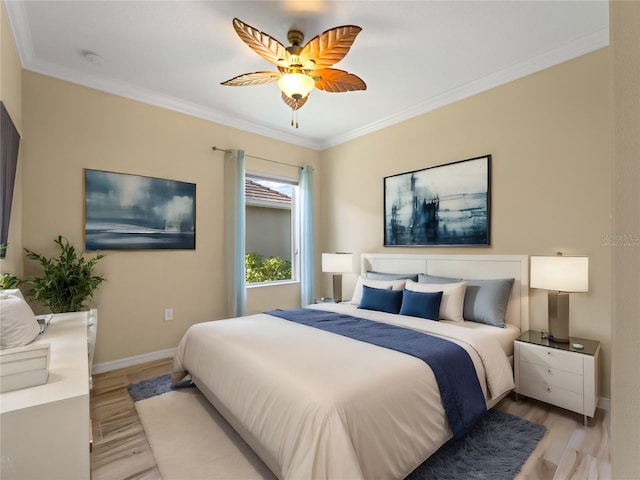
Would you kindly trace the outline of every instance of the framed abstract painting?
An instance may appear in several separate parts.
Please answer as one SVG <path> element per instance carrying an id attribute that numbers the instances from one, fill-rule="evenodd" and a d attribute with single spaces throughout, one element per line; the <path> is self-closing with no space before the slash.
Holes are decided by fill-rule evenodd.
<path id="1" fill-rule="evenodd" d="M 484 156 L 390 176 L 384 178 L 384 246 L 488 246 L 490 242 L 490 201 L 491 155 Z"/>
<path id="2" fill-rule="evenodd" d="M 191 183 L 136 175 L 84 169 L 84 234 L 86 250 L 108 249 L 112 250 L 133 249 L 195 249 L 196 216 L 195 211 L 196 185 Z"/>

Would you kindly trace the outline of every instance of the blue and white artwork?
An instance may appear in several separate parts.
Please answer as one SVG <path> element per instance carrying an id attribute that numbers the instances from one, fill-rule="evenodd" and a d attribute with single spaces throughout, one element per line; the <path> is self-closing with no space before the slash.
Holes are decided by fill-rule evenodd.
<path id="1" fill-rule="evenodd" d="M 488 246 L 490 238 L 490 171 L 491 155 L 484 156 L 392 176 L 384 177 L 384 246 Z"/>
<path id="2" fill-rule="evenodd" d="M 195 249 L 195 184 L 158 178 L 85 169 L 85 250 L 112 249 Z"/>

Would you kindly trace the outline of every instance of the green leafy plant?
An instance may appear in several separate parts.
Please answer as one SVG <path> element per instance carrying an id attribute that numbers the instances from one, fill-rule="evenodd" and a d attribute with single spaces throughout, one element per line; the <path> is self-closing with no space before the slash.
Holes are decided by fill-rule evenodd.
<path id="1" fill-rule="evenodd" d="M 278 257 L 269 257 L 266 259 L 261 255 L 255 252 L 245 254 L 246 283 L 255 283 L 291 279 L 291 262 Z"/>
<path id="2" fill-rule="evenodd" d="M 93 271 L 98 261 L 102 259 L 104 255 L 99 254 L 88 260 L 78 255 L 74 247 L 63 236 L 58 236 L 55 242 L 60 248 L 59 257 L 50 259 L 42 255 L 25 248 L 25 254 L 28 259 L 38 261 L 44 269 L 43 275 L 32 280 L 23 281 L 33 287 L 31 294 L 33 298 L 50 308 L 53 313 L 71 312 L 80 311 L 86 309 L 85 302 L 92 299 L 95 291 L 105 279 L 102 275 L 94 275 Z"/>
<path id="3" fill-rule="evenodd" d="M 9 273 L 5 273 L 0 276 L 0 289 L 4 290 L 5 289 L 11 289 L 16 288 L 20 285 L 21 281 L 13 275 Z M 5 252 L 8 247 L 8 244 L 0 244 L 0 252 Z"/>
<path id="4" fill-rule="evenodd" d="M 9 273 L 5 273 L 0 276 L 0 289 L 10 289 L 17 288 L 21 282 L 18 278 L 13 275 Z"/>

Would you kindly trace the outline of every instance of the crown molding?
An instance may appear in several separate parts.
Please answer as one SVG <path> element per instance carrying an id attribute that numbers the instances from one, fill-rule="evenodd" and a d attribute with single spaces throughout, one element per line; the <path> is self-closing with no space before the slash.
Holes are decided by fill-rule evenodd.
<path id="1" fill-rule="evenodd" d="M 116 80 L 103 78 L 89 74 L 81 73 L 33 58 L 26 61 L 23 67 L 27 70 L 108 93 L 202 119 L 288 143 L 316 150 L 321 149 L 321 143 L 315 140 L 290 134 L 241 119 L 233 117 L 228 114 L 171 96 Z"/>
<path id="2" fill-rule="evenodd" d="M 43 62 L 36 58 L 23 2 L 3 1 L 7 11 L 8 22 L 13 34 L 20 60 L 24 69 L 116 95 L 174 111 L 273 139 L 319 151 L 344 143 L 424 114 L 447 105 L 578 57 L 609 45 L 609 28 L 603 28 L 560 47 L 514 64 L 498 72 L 460 86 L 416 104 L 409 108 L 361 127 L 327 139 L 314 139 L 288 133 L 239 118 L 230 116 L 225 113 L 174 97 L 115 80 L 101 78 L 88 74 L 80 74 L 67 68 Z"/>
<path id="3" fill-rule="evenodd" d="M 488 90 L 535 73 L 605 47 L 609 45 L 609 28 L 602 28 L 589 35 L 580 38 L 563 46 L 517 63 L 500 71 L 477 80 L 455 88 L 419 103 L 409 108 L 371 123 L 362 127 L 329 139 L 321 144 L 321 149 L 329 148 L 363 136 L 421 115 Z"/>
<path id="4" fill-rule="evenodd" d="M 26 11 L 23 2 L 1 0 L 7 12 L 6 18 L 13 37 L 18 55 L 23 68 L 28 60 L 35 57 L 35 52 L 32 40 L 31 31 L 27 20 Z"/>

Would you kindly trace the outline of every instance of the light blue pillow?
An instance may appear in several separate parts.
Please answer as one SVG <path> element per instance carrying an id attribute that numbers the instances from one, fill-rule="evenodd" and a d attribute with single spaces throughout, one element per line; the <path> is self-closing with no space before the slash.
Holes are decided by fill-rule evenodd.
<path id="1" fill-rule="evenodd" d="M 363 292 L 361 301 L 358 308 L 385 312 L 389 313 L 398 314 L 402 305 L 403 291 L 401 290 L 391 290 L 379 289 L 363 285 Z"/>
<path id="2" fill-rule="evenodd" d="M 406 279 L 410 279 L 417 282 L 418 280 L 418 274 L 406 274 L 388 273 L 371 271 L 367 271 L 365 277 L 378 280 L 391 280 Z"/>
<path id="3" fill-rule="evenodd" d="M 440 306 L 443 294 L 443 291 L 433 292 L 418 292 L 404 289 L 400 313 L 401 315 L 405 315 L 433 320 L 438 321 L 439 318 Z"/>
<path id="4" fill-rule="evenodd" d="M 506 311 L 509 298 L 514 281 L 513 277 L 506 279 L 472 280 L 467 280 L 467 285 L 464 304 L 463 315 L 464 319 L 477 322 L 504 328 Z"/>
<path id="5" fill-rule="evenodd" d="M 433 284 L 438 284 L 457 283 L 465 280 L 458 278 L 454 278 L 435 276 L 424 274 L 419 274 L 418 279 L 418 283 Z"/>
<path id="6" fill-rule="evenodd" d="M 514 282 L 514 278 L 496 279 L 485 279 L 467 280 L 421 274 L 419 276 L 419 283 L 440 284 L 453 283 L 461 281 L 467 282 L 463 310 L 463 316 L 464 320 L 477 322 L 504 328 L 505 322 L 506 311 L 512 287 Z"/>

